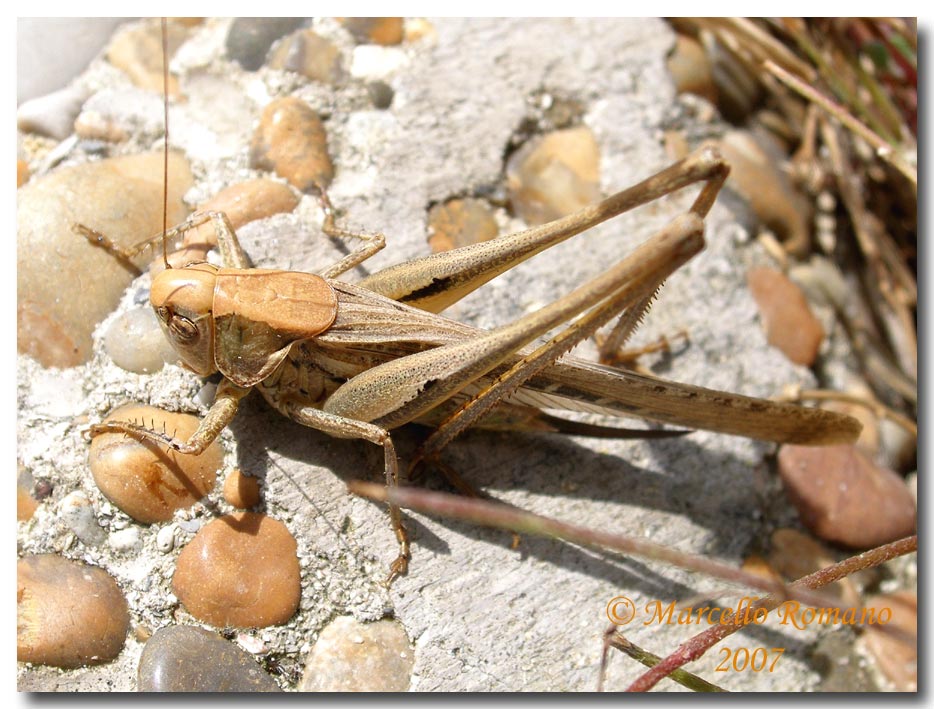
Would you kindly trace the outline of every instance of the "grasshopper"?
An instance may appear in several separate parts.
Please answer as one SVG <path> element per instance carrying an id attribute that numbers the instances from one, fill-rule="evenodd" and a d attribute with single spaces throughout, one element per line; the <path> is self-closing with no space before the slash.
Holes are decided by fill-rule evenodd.
<path id="1" fill-rule="evenodd" d="M 151 302 L 163 329 L 185 366 L 200 375 L 222 374 L 215 400 L 195 433 L 187 441 L 134 423 L 108 422 L 91 426 L 91 436 L 114 431 L 155 441 L 183 454 L 199 455 L 234 418 L 240 401 L 255 388 L 279 412 L 299 423 L 336 437 L 362 439 L 383 448 L 386 485 L 399 485 L 399 465 L 391 431 L 411 421 L 435 427 L 414 458 L 432 462 L 455 437 L 472 425 L 607 436 L 672 435 L 670 431 L 639 431 L 571 422 L 542 409 L 598 413 L 773 441 L 815 445 L 849 442 L 857 437 L 861 424 L 845 415 L 691 386 L 572 357 L 565 353 L 617 317 L 610 335 L 600 342 L 601 358 L 610 361 L 642 318 L 663 281 L 704 247 L 704 220 L 728 174 L 728 166 L 714 149 L 705 148 L 638 184 L 561 219 L 517 233 L 385 268 L 352 285 L 338 278 L 385 246 L 384 236 L 353 233 L 338 227 L 326 191 L 319 190 L 327 235 L 363 240 L 359 246 L 338 262 L 317 274 L 252 268 L 230 224 L 223 213 L 201 213 L 156 237 L 164 242 L 210 221 L 216 231 L 223 267 L 197 262 L 159 272 L 152 281 Z M 539 310 L 487 332 L 437 314 L 499 274 L 543 250 L 630 209 L 697 182 L 704 184 L 690 209 L 599 276 Z M 390 504 L 390 518 L 400 547 L 388 580 L 406 572 L 410 556 L 409 539 L 398 508 Z M 563 324 L 565 328 L 545 342 L 539 339 Z"/>

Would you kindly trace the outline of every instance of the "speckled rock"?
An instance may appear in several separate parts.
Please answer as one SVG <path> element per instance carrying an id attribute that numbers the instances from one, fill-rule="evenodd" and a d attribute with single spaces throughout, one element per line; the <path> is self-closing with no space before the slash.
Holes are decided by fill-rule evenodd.
<path id="1" fill-rule="evenodd" d="M 165 446 L 148 441 L 142 442 L 118 433 L 105 433 L 95 437 L 91 443 L 89 457 L 90 468 L 96 484 L 115 505 L 138 521 L 146 523 L 170 520 L 176 510 L 191 506 L 213 488 L 218 470 L 223 461 L 223 451 L 216 440 L 199 457 L 166 452 Z M 136 422 L 159 431 L 164 429 L 186 440 L 197 428 L 200 419 L 192 415 L 171 413 L 149 406 L 127 405 L 112 412 L 104 421 L 116 420 Z"/>
<path id="2" fill-rule="evenodd" d="M 779 349 L 794 363 L 810 367 L 816 360 L 825 332 L 820 322 L 813 314 L 802 291 L 789 279 L 779 271 L 765 267 L 756 267 L 747 272 L 747 284 L 758 307 L 769 343 Z"/>
<path id="3" fill-rule="evenodd" d="M 91 351 L 91 331 L 111 311 L 135 274 L 124 264 L 71 230 L 76 222 L 100 231 L 116 243 L 128 246 L 139 241 L 142 235 L 158 234 L 162 227 L 162 153 L 153 153 L 112 159 L 59 170 L 28 183 L 17 191 L 17 345 L 20 352 L 33 356 L 44 366 L 71 367 L 87 360 Z M 181 198 L 193 182 L 187 161 L 173 152 L 170 162 L 173 177 L 169 187 L 169 223 L 181 222 L 188 214 Z M 140 254 L 137 266 L 143 266 L 150 254 Z"/>
<path id="4" fill-rule="evenodd" d="M 371 43 L 383 45 L 395 45 L 402 42 L 404 35 L 404 23 L 401 17 L 362 17 L 358 18 L 341 18 L 342 24 L 353 36 L 358 43 Z"/>
<path id="5" fill-rule="evenodd" d="M 225 45 L 228 57 L 248 71 L 257 71 L 263 64 L 269 49 L 276 40 L 301 27 L 303 18 L 274 18 L 254 17 L 252 18 L 239 18 L 233 21 L 228 32 Z"/>
<path id="6" fill-rule="evenodd" d="M 873 658 L 884 675 L 897 691 L 908 692 L 917 691 L 918 655 L 917 635 L 918 629 L 918 620 L 917 595 L 912 592 L 901 592 L 875 596 L 866 600 L 865 607 L 876 609 L 877 618 L 884 609 L 891 610 L 891 621 L 885 626 L 903 631 L 909 636 L 914 636 L 914 643 L 907 638 L 895 637 L 874 626 L 867 626 L 864 634 L 860 641 Z"/>
<path id="7" fill-rule="evenodd" d="M 98 523 L 94 509 L 87 495 L 83 491 L 77 490 L 66 495 L 58 506 L 58 514 L 64 523 L 85 546 L 95 547 L 104 542 L 107 536 L 105 531 Z"/>
<path id="8" fill-rule="evenodd" d="M 506 165 L 506 177 L 511 203 L 515 212 L 530 225 L 542 224 L 573 212 L 600 199 L 599 167 L 600 163 L 599 148 L 591 131 L 583 126 L 555 131 L 532 138 L 511 155 Z"/>
<path id="9" fill-rule="evenodd" d="M 295 72 L 309 79 L 329 84 L 336 84 L 346 76 L 340 51 L 333 43 L 309 29 L 304 29 L 290 35 L 277 45 L 270 54 L 267 65 L 271 68 Z"/>
<path id="10" fill-rule="evenodd" d="M 296 540 L 282 523 L 263 514 L 242 512 L 221 517 L 206 525 L 181 552 L 173 579 L 173 590 L 186 609 L 195 617 L 218 627 L 261 627 L 285 623 L 297 610 L 300 598 L 300 572 L 296 551 Z"/>
<path id="11" fill-rule="evenodd" d="M 853 445 L 814 447 L 783 445 L 778 454 L 779 471 L 789 497 L 797 509 L 805 526 L 821 539 L 860 549 L 870 548 L 910 535 L 915 531 L 916 515 L 914 500 L 903 480 L 893 472 L 876 466 Z"/>
<path id="12" fill-rule="evenodd" d="M 303 101 L 294 96 L 273 100 L 264 110 L 250 146 L 251 165 L 255 168 L 274 171 L 301 191 L 311 191 L 316 187 L 329 185 L 333 177 L 333 167 L 327 148 L 327 140 L 324 126 L 317 114 Z"/>
<path id="13" fill-rule="evenodd" d="M 111 661 L 122 651 L 129 625 L 129 617 L 125 598 L 113 578 L 103 569 L 49 554 L 26 556 L 17 563 L 17 660 L 69 668 Z"/>
<path id="14" fill-rule="evenodd" d="M 143 692 L 277 692 L 281 690 L 271 676 L 264 671 L 250 654 L 217 634 L 195 626 L 170 626 L 157 631 L 146 643 L 140 658 L 138 673 L 138 691 Z"/>
<path id="15" fill-rule="evenodd" d="M 258 478 L 246 475 L 238 468 L 234 468 L 228 475 L 224 482 L 223 491 L 224 499 L 233 506 L 243 509 L 254 507 L 260 501 L 259 484 Z"/>
<path id="16" fill-rule="evenodd" d="M 498 233 L 498 228 L 489 205 L 481 199 L 455 199 L 434 206 L 429 210 L 428 221 L 428 242 L 434 252 L 444 251 L 495 238 Z"/>
<path id="17" fill-rule="evenodd" d="M 179 361 L 178 355 L 165 336 L 151 307 L 144 306 L 123 313 L 112 321 L 104 337 L 104 348 L 115 364 L 128 371 L 139 374 L 148 374 L 158 371 L 167 363 L 175 363 Z"/>
<path id="18" fill-rule="evenodd" d="M 301 691 L 344 692 L 405 692 L 409 687 L 415 658 L 413 648 L 402 625 L 397 621 L 385 619 L 370 623 L 362 623 L 349 616 L 335 618 L 320 634 L 312 649 L 306 664 L 301 686 Z"/>

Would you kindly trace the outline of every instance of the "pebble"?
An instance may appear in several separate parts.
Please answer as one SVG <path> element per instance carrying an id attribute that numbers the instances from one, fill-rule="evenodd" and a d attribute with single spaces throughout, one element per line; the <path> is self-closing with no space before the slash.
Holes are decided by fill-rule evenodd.
<path id="1" fill-rule="evenodd" d="M 780 271 L 766 267 L 754 267 L 747 272 L 747 284 L 753 297 L 757 303 L 769 344 L 781 350 L 790 361 L 803 366 L 811 366 L 816 360 L 824 335 L 823 327 L 811 310 L 801 289 Z"/>
<path id="2" fill-rule="evenodd" d="M 292 212 L 299 203 L 299 199 L 288 185 L 268 178 L 260 178 L 242 182 L 229 186 L 198 206 L 198 212 L 216 211 L 224 213 L 235 231 L 248 223 L 282 213 Z M 212 223 L 207 223 L 184 233 L 184 245 L 190 248 L 201 247 L 205 251 L 217 245 L 217 234 Z M 158 262 L 154 262 L 154 266 L 162 266 Z"/>
<path id="3" fill-rule="evenodd" d="M 367 90 L 371 100 L 375 108 L 383 110 L 387 109 L 391 106 L 394 96 L 394 92 L 391 86 L 385 82 L 380 80 L 367 83 Z"/>
<path id="4" fill-rule="evenodd" d="M 129 617 L 126 600 L 114 579 L 103 569 L 50 554 L 25 556 L 17 562 L 17 660 L 68 668 L 107 662 L 115 658 L 122 650 L 129 627 Z"/>
<path id="5" fill-rule="evenodd" d="M 171 520 L 176 510 L 189 507 L 206 495 L 214 486 L 217 472 L 223 461 L 223 451 L 216 440 L 199 457 L 166 452 L 165 446 L 148 441 L 142 442 L 119 433 L 106 433 L 95 437 L 90 444 L 89 463 L 95 482 L 106 497 L 124 512 L 139 522 L 150 523 Z M 116 409 L 104 421 L 134 421 L 159 431 L 165 430 L 185 440 L 197 429 L 200 419 L 191 415 L 166 412 L 154 407 L 131 404 Z"/>
<path id="6" fill-rule="evenodd" d="M 433 252 L 440 252 L 488 240 L 497 237 L 498 228 L 491 209 L 485 201 L 478 199 L 455 199 L 444 203 L 435 205 L 428 212 L 428 242 Z"/>
<path id="7" fill-rule="evenodd" d="M 716 105 L 717 100 L 717 89 L 714 82 L 712 69 L 705 50 L 697 40 L 685 35 L 677 35 L 675 46 L 667 60 L 667 68 L 674 81 L 678 93 L 691 93 L 701 96 Z"/>
<path id="8" fill-rule="evenodd" d="M 273 678 L 262 669 L 252 656 L 216 633 L 194 626 L 177 625 L 163 628 L 155 632 L 146 643 L 140 658 L 138 673 L 138 692 L 276 692 L 281 691 Z"/>
<path id="9" fill-rule="evenodd" d="M 163 43 L 161 29 L 161 23 L 157 20 L 147 20 L 140 23 L 130 25 L 122 29 L 115 34 L 107 50 L 107 60 L 114 66 L 126 73 L 134 85 L 140 88 L 157 92 L 162 95 L 164 88 L 163 57 Z M 168 61 L 172 58 L 178 48 L 187 38 L 189 31 L 182 23 L 167 21 Z M 178 96 L 180 92 L 177 78 L 169 71 L 167 87 L 169 96 Z"/>
<path id="10" fill-rule="evenodd" d="M 727 185 L 747 201 L 761 223 L 774 232 L 789 253 L 795 256 L 804 257 L 810 252 L 810 217 L 808 203 L 795 192 L 787 175 L 780 170 L 778 160 L 758 143 L 756 138 L 749 132 L 736 130 L 728 133 L 719 142 L 719 148 L 731 167 Z"/>
<path id="11" fill-rule="evenodd" d="M 769 564 L 786 582 L 794 581 L 833 564 L 836 560 L 831 551 L 818 541 L 805 533 L 792 528 L 783 528 L 775 531 L 771 537 L 771 552 L 769 556 Z M 835 601 L 845 607 L 859 607 L 860 601 L 858 590 L 852 580 L 848 577 L 821 588 L 834 596 Z"/>
<path id="12" fill-rule="evenodd" d="M 290 71 L 300 74 L 312 80 L 332 85 L 339 83 L 346 75 L 342 57 L 336 45 L 309 29 L 304 29 L 294 33 L 276 45 L 270 55 L 267 65 L 271 68 Z"/>
<path id="13" fill-rule="evenodd" d="M 104 349 L 117 366 L 127 371 L 139 374 L 150 374 L 161 370 L 166 363 L 177 363 L 179 359 L 176 352 L 165 336 L 152 308 L 148 307 L 139 307 L 122 313 L 113 320 L 104 337 Z"/>
<path id="14" fill-rule="evenodd" d="M 174 548 L 175 544 L 175 540 L 176 526 L 172 523 L 161 528 L 156 535 L 156 546 L 159 551 L 163 553 L 171 552 Z"/>
<path id="15" fill-rule="evenodd" d="M 31 356 L 47 367 L 72 367 L 89 360 L 92 347 L 91 334 L 95 326 L 114 309 L 135 274 L 114 257 L 71 230 L 75 222 L 99 230 L 116 243 L 126 246 L 139 242 L 140 236 L 158 233 L 162 228 L 162 153 L 151 153 L 110 159 L 57 170 L 48 175 L 32 180 L 17 191 L 17 345 L 20 352 Z M 170 154 L 169 223 L 183 222 L 188 213 L 181 198 L 193 183 L 187 160 L 175 153 Z M 150 254 L 142 253 L 136 265 L 143 267 Z"/>
<path id="16" fill-rule="evenodd" d="M 860 641 L 868 652 L 875 660 L 883 674 L 894 686 L 897 691 L 906 692 L 917 692 L 917 639 L 913 642 L 891 635 L 872 625 L 865 627 L 865 632 Z M 917 637 L 917 595 L 913 592 L 904 591 L 898 593 L 874 596 L 866 601 L 865 608 L 876 608 L 877 616 L 884 609 L 890 609 L 893 618 L 885 627 L 898 629 Z"/>
<path id="17" fill-rule="evenodd" d="M 224 482 L 223 491 L 224 498 L 230 505 L 243 509 L 252 508 L 260 502 L 259 486 L 259 480 L 255 477 L 244 475 L 239 468 L 234 468 L 228 475 Z"/>
<path id="18" fill-rule="evenodd" d="M 17 159 L 17 188 L 19 188 L 29 180 L 30 174 L 28 163 L 21 159 Z"/>
<path id="19" fill-rule="evenodd" d="M 600 199 L 599 172 L 599 149 L 593 134 L 587 127 L 581 126 L 556 131 L 533 137 L 510 156 L 506 166 L 507 185 L 513 210 L 529 225 L 539 225 L 566 215 Z"/>
<path id="20" fill-rule="evenodd" d="M 359 17 L 355 18 L 341 18 L 341 22 L 358 43 L 372 43 L 386 46 L 400 44 L 404 37 L 404 23 L 402 17 Z"/>
<path id="21" fill-rule="evenodd" d="M 317 186 L 328 187 L 333 177 L 333 166 L 327 150 L 327 139 L 324 126 L 317 114 L 303 101 L 293 96 L 273 100 L 264 110 L 250 146 L 251 164 L 254 168 L 273 171 L 303 192 L 314 190 Z"/>
<path id="22" fill-rule="evenodd" d="M 226 38 L 226 50 L 227 56 L 248 71 L 256 71 L 261 67 L 272 44 L 278 39 L 301 27 L 304 21 L 302 18 L 255 18 L 238 18 L 232 22 Z"/>
<path id="23" fill-rule="evenodd" d="M 74 123 L 87 96 L 86 90 L 74 85 L 70 85 L 64 88 L 30 100 L 19 105 L 16 113 L 18 129 L 25 132 L 35 133 L 62 141 L 73 132 Z"/>
<path id="24" fill-rule="evenodd" d="M 778 452 L 778 468 L 786 490 L 806 527 L 821 539 L 853 548 L 866 549 L 896 540 L 914 533 L 916 524 L 916 512 L 914 500 L 904 481 L 892 471 L 875 466 L 859 449 L 851 445 L 812 447 L 783 445 Z"/>
<path id="25" fill-rule="evenodd" d="M 22 464 L 18 464 L 17 483 L 17 520 L 23 522 L 28 521 L 32 517 L 39 505 L 39 503 L 32 494 L 35 487 L 35 481 L 31 473 Z"/>
<path id="26" fill-rule="evenodd" d="M 414 649 L 399 621 L 385 619 L 370 623 L 362 623 L 349 616 L 336 618 L 322 630 L 309 655 L 300 687 L 301 691 L 336 692 L 403 692 L 408 690 L 414 665 Z"/>
<path id="27" fill-rule="evenodd" d="M 85 546 L 97 546 L 104 542 L 107 535 L 98 523 L 96 515 L 90 501 L 84 492 L 77 490 L 68 494 L 60 503 L 58 509 L 61 520 Z"/>
<path id="28" fill-rule="evenodd" d="M 138 551 L 141 546 L 139 527 L 132 526 L 127 528 L 115 531 L 110 534 L 108 540 L 110 546 L 116 553 L 123 554 L 129 554 Z"/>
<path id="29" fill-rule="evenodd" d="M 285 623 L 297 610 L 300 598 L 300 575 L 296 541 L 284 524 L 261 513 L 239 512 L 218 518 L 207 524 L 181 552 L 173 579 L 173 590 L 186 609 L 197 619 L 219 627 L 262 627 Z"/>

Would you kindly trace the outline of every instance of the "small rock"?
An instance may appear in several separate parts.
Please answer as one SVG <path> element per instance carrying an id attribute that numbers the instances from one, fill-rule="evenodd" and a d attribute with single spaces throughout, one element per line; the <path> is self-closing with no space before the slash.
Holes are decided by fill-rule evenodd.
<path id="1" fill-rule="evenodd" d="M 140 658 L 138 673 L 138 692 L 277 692 L 281 690 L 271 676 L 267 674 L 249 654 L 217 634 L 195 626 L 170 626 L 158 630 L 146 643 Z"/>
<path id="2" fill-rule="evenodd" d="M 173 524 L 169 524 L 160 529 L 156 536 L 156 546 L 159 551 L 163 553 L 171 552 L 175 545 L 175 538 L 176 526 Z"/>
<path id="3" fill-rule="evenodd" d="M 795 192 L 788 177 L 778 169 L 776 159 L 763 149 L 751 133 L 744 131 L 731 131 L 718 144 L 731 169 L 727 185 L 747 200 L 760 222 L 775 233 L 791 255 L 803 257 L 810 251 L 810 215 L 807 202 Z"/>
<path id="4" fill-rule="evenodd" d="M 917 436 L 900 425 L 887 419 L 882 419 L 879 423 L 879 429 L 882 449 L 881 460 L 889 467 L 900 472 L 907 472 L 913 470 L 917 465 Z"/>
<path id="5" fill-rule="evenodd" d="M 17 189 L 28 181 L 30 174 L 28 163 L 21 159 L 17 159 Z"/>
<path id="6" fill-rule="evenodd" d="M 454 199 L 442 204 L 435 205 L 429 210 L 428 221 L 429 238 L 428 242 L 433 252 L 440 252 L 488 240 L 497 237 L 498 227 L 488 204 L 481 199 Z"/>
<path id="7" fill-rule="evenodd" d="M 79 113 L 74 123 L 74 130 L 77 136 L 84 140 L 93 140 L 111 143 L 121 143 L 129 137 L 127 131 L 117 118 L 87 107 Z"/>
<path id="8" fill-rule="evenodd" d="M 20 130 L 50 137 L 60 141 L 72 134 L 75 119 L 78 115 L 87 96 L 86 91 L 74 85 L 69 86 L 46 95 L 26 101 L 17 108 L 17 126 Z"/>
<path id="9" fill-rule="evenodd" d="M 367 90 L 371 100 L 375 108 L 383 110 L 389 108 L 394 97 L 394 92 L 391 86 L 384 81 L 376 80 L 367 84 Z"/>
<path id="10" fill-rule="evenodd" d="M 874 461 L 880 450 L 880 441 L 879 422 L 874 414 L 868 407 L 844 401 L 828 401 L 821 404 L 821 408 L 823 408 L 850 416 L 858 420 L 863 426 L 855 445 Z M 871 396 L 871 392 L 861 387 L 859 391 L 852 393 L 867 394 Z"/>
<path id="11" fill-rule="evenodd" d="M 31 473 L 22 464 L 18 464 L 17 483 L 17 520 L 23 522 L 28 521 L 32 517 L 39 505 L 39 503 L 33 495 L 33 490 L 35 486 L 35 481 Z"/>
<path id="12" fill-rule="evenodd" d="M 139 374 L 149 374 L 161 370 L 165 363 L 176 363 L 179 359 L 176 352 L 165 336 L 152 308 L 148 307 L 139 307 L 125 312 L 116 317 L 109 327 L 104 337 L 104 349 L 116 365 L 127 371 Z"/>
<path id="13" fill-rule="evenodd" d="M 162 228 L 162 153 L 121 157 L 62 169 L 31 181 L 17 191 L 17 345 L 20 352 L 31 356 L 47 367 L 73 367 L 90 358 L 93 328 L 114 309 L 135 273 L 108 252 L 94 246 L 71 229 L 76 222 L 98 230 L 122 247 L 136 244 L 142 235 L 157 234 Z M 182 222 L 188 213 L 181 197 L 192 185 L 192 175 L 185 159 L 174 153 L 170 154 L 169 223 Z M 137 265 L 142 267 L 150 255 L 141 253 Z"/>
<path id="14" fill-rule="evenodd" d="M 99 546 L 106 538 L 106 533 L 99 525 L 93 508 L 89 499 L 83 491 L 74 491 L 61 500 L 59 507 L 59 514 L 63 522 L 85 546 Z"/>
<path id="15" fill-rule="evenodd" d="M 889 470 L 877 467 L 853 445 L 815 447 L 782 445 L 778 455 L 778 468 L 787 492 L 806 527 L 821 539 L 859 549 L 871 548 L 907 536 L 915 532 L 916 514 L 914 500 L 901 478 Z"/>
<path id="16" fill-rule="evenodd" d="M 102 569 L 50 554 L 26 556 L 17 563 L 17 660 L 69 668 L 106 662 L 115 658 L 122 650 L 129 627 L 129 618 L 126 601 L 115 580 Z"/>
<path id="17" fill-rule="evenodd" d="M 403 692 L 408 690 L 414 665 L 414 650 L 401 624 L 396 621 L 385 619 L 370 623 L 361 623 L 348 615 L 335 619 L 322 630 L 308 657 L 300 689 L 304 691 L 337 692 Z"/>
<path id="18" fill-rule="evenodd" d="M 166 451 L 165 446 L 151 441 L 142 442 L 121 433 L 106 433 L 95 437 L 90 445 L 89 462 L 94 480 L 105 496 L 119 508 L 138 521 L 148 523 L 170 520 L 176 510 L 189 507 L 206 495 L 214 486 L 217 471 L 223 462 L 223 452 L 216 440 L 198 457 Z M 128 405 L 114 410 L 105 420 L 136 422 L 159 431 L 164 430 L 186 441 L 194 433 L 200 420 L 192 415 L 171 413 L 150 406 Z"/>
<path id="19" fill-rule="evenodd" d="M 300 99 L 292 96 L 273 100 L 264 110 L 250 146 L 251 165 L 255 168 L 274 171 L 301 191 L 306 192 L 329 185 L 333 177 L 333 166 L 327 150 L 327 140 L 324 125 L 314 111 Z"/>
<path id="20" fill-rule="evenodd" d="M 115 34 L 107 50 L 107 59 L 111 64 L 125 72 L 133 83 L 140 88 L 155 91 L 161 95 L 164 89 L 163 52 L 161 25 L 160 21 L 148 20 L 137 24 L 129 25 Z M 168 56 L 165 60 L 169 62 L 188 35 L 188 28 L 181 23 L 167 22 Z M 169 96 L 179 96 L 178 79 L 169 72 L 167 88 Z"/>
<path id="21" fill-rule="evenodd" d="M 196 618 L 219 627 L 262 627 L 285 623 L 297 610 L 300 598 L 300 573 L 295 539 L 281 522 L 262 514 L 247 511 L 221 517 L 207 524 L 181 552 L 173 579 L 173 590 L 183 605 Z"/>
<path id="22" fill-rule="evenodd" d="M 339 83 L 346 75 L 339 49 L 331 42 L 309 29 L 304 29 L 292 34 L 276 45 L 267 63 L 270 68 L 291 71 L 302 75 L 312 80 L 333 85 Z"/>
<path id="23" fill-rule="evenodd" d="M 259 481 L 255 477 L 244 475 L 239 468 L 234 468 L 227 477 L 224 483 L 223 494 L 226 501 L 233 506 L 243 509 L 251 508 L 258 504 L 260 499 L 259 490 Z"/>
<path id="24" fill-rule="evenodd" d="M 819 542 L 808 535 L 795 529 L 783 528 L 775 531 L 771 536 L 772 549 L 769 559 L 770 565 L 787 581 L 794 581 L 835 563 L 832 553 Z M 822 588 L 833 595 L 838 603 L 846 607 L 859 607 L 860 603 L 859 593 L 852 581 L 848 577 Z"/>
<path id="25" fill-rule="evenodd" d="M 508 160 L 506 168 L 507 184 L 513 209 L 528 224 L 537 225 L 568 215 L 600 198 L 599 175 L 599 149 L 592 132 L 583 126 L 555 131 L 532 138 L 519 148 Z"/>
<path id="26" fill-rule="evenodd" d="M 371 43 L 383 45 L 396 45 L 402 42 L 404 35 L 404 23 L 402 17 L 364 17 L 362 18 L 341 18 L 341 22 L 358 43 Z"/>
<path id="27" fill-rule="evenodd" d="M 685 35 L 677 35 L 675 46 L 667 60 L 667 67 L 674 80 L 675 85 L 679 93 L 691 93 L 701 96 L 716 105 L 717 100 L 717 90 L 713 78 L 712 68 L 704 49 L 698 41 Z"/>
<path id="28" fill-rule="evenodd" d="M 263 64 L 269 49 L 276 40 L 301 27 L 304 21 L 302 18 L 269 18 L 255 17 L 253 18 L 239 18 L 232 21 L 226 40 L 226 48 L 227 56 L 248 71 L 257 71 Z"/>
<path id="29" fill-rule="evenodd" d="M 123 554 L 129 554 L 138 551 L 141 546 L 139 527 L 132 526 L 111 533 L 108 540 L 110 546 L 116 553 Z"/>
<path id="30" fill-rule="evenodd" d="M 288 185 L 266 178 L 260 178 L 235 184 L 222 190 L 198 207 L 197 212 L 215 211 L 224 213 L 235 231 L 241 228 L 245 224 L 277 214 L 292 212 L 300 201 Z M 217 234 L 212 223 L 206 223 L 185 233 L 183 242 L 186 247 L 215 247 L 217 243 Z M 154 262 L 154 266 L 161 266 L 160 262 Z M 171 254 L 170 261 L 174 260 L 175 254 Z"/>
<path id="31" fill-rule="evenodd" d="M 799 287 L 779 271 L 765 267 L 756 267 L 747 272 L 747 285 L 758 306 L 769 344 L 779 348 L 793 363 L 810 367 L 816 359 L 824 336 L 823 327 L 811 311 L 805 298 Z"/>
<path id="32" fill-rule="evenodd" d="M 917 595 L 911 591 L 876 596 L 866 600 L 865 607 L 876 609 L 876 618 L 885 609 L 889 609 L 892 615 L 891 620 L 886 626 L 904 631 L 907 634 L 915 636 L 915 641 L 911 642 L 883 631 L 878 627 L 870 625 L 865 627 L 865 635 L 859 640 L 875 660 L 884 675 L 894 686 L 897 691 L 910 692 L 917 691 Z"/>

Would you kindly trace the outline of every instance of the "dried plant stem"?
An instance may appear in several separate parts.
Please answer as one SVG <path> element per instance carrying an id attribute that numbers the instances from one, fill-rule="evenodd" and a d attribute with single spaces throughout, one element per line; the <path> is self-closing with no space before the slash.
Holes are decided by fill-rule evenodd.
<path id="1" fill-rule="evenodd" d="M 628 687 L 626 691 L 639 692 L 648 691 L 663 678 L 684 665 L 699 658 L 717 643 L 743 627 L 743 623 L 738 618 L 735 624 L 713 626 L 685 642 L 676 650 L 642 675 Z M 876 566 L 899 556 L 917 551 L 917 535 L 913 535 L 849 558 L 804 577 L 791 584 L 792 589 L 807 588 L 816 589 L 844 578 L 858 571 Z M 754 604 L 752 608 L 761 607 L 771 610 L 779 606 L 786 598 L 770 596 Z"/>

